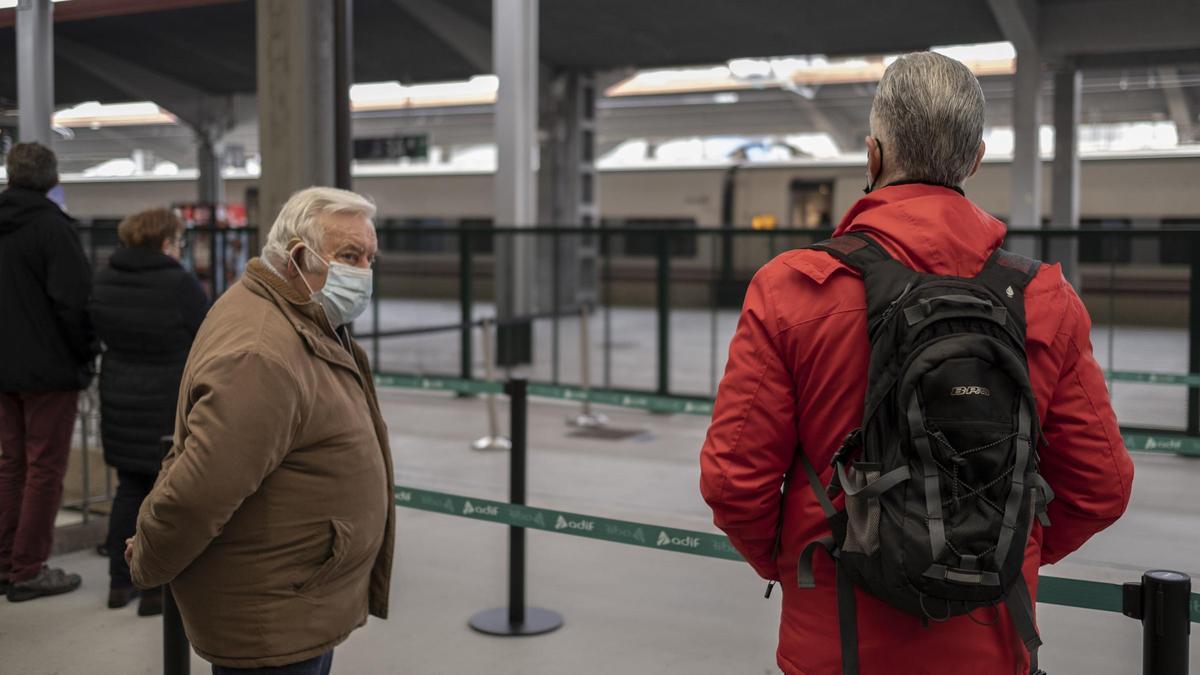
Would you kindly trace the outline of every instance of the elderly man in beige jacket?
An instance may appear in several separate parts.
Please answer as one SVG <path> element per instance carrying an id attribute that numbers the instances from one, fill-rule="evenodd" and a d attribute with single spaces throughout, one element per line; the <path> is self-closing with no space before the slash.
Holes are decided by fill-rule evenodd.
<path id="1" fill-rule="evenodd" d="M 294 194 L 283 207 L 268 236 L 262 257 L 250 261 L 243 279 L 216 302 L 196 337 L 182 381 L 173 443 L 154 488 L 140 510 L 136 534 L 128 549 L 134 583 L 144 588 L 169 583 L 193 646 L 218 674 L 253 669 L 274 673 L 328 674 L 334 649 L 371 615 L 386 619 L 394 536 L 391 456 L 367 358 L 346 327 L 369 303 L 372 286 L 371 268 L 377 251 L 373 204 L 355 193 L 329 188 L 310 188 Z"/>

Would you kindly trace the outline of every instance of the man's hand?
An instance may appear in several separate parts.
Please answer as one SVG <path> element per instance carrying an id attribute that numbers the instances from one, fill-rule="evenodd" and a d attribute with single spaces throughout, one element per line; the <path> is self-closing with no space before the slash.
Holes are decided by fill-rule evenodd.
<path id="1" fill-rule="evenodd" d="M 124 558 L 128 566 L 131 563 L 134 549 L 134 545 L 135 537 L 131 537 L 125 540 L 126 548 L 124 554 Z"/>

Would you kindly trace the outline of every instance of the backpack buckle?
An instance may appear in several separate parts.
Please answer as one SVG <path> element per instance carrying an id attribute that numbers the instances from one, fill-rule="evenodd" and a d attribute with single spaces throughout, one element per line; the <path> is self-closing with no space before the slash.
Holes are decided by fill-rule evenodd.
<path id="1" fill-rule="evenodd" d="M 862 427 L 855 429 L 848 433 L 838 450 L 834 454 L 831 460 L 831 466 L 845 462 L 849 453 L 853 450 L 862 447 Z"/>

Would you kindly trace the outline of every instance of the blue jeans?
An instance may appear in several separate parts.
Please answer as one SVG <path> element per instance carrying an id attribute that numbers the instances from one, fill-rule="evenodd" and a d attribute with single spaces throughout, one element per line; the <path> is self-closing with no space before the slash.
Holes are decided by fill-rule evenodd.
<path id="1" fill-rule="evenodd" d="M 212 669 L 213 675 L 237 675 L 241 673 L 251 673 L 265 675 L 330 675 L 333 658 L 333 649 L 323 655 L 304 661 L 283 666 L 245 669 L 220 666 L 213 664 Z"/>

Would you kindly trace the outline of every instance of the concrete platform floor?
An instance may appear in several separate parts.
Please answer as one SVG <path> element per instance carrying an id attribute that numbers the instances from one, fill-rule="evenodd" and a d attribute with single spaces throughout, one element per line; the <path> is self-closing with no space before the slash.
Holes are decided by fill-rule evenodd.
<path id="1" fill-rule="evenodd" d="M 752 675 L 773 673 L 779 599 L 763 600 L 763 586 L 746 565 L 539 532 L 529 533 L 529 603 L 562 611 L 567 625 L 552 635 L 512 640 L 486 637 L 469 631 L 465 622 L 476 611 L 504 604 L 507 536 L 504 527 L 448 516 L 400 509 L 391 620 L 372 620 L 336 652 L 335 674 L 459 675 L 470 672 L 503 675 Z M 710 531 L 709 513 L 697 494 L 697 454 L 707 423 L 701 418 L 609 410 L 615 426 L 645 432 L 620 441 L 579 438 L 562 421 L 577 409 L 562 403 L 535 401 L 531 406 L 529 494 L 532 505 Z M 15 605 L 0 601 L 0 674 L 9 675 L 151 674 L 161 672 L 160 621 L 136 618 L 133 608 L 115 612 L 103 608 L 107 585 L 106 562 L 91 552 L 79 552 L 52 561 L 84 576 L 84 587 L 77 593 Z M 1194 497 L 1200 462 L 1168 456 L 1138 455 L 1134 501 L 1126 518 L 1047 574 L 1116 582 L 1136 579 L 1146 567 L 1168 567 L 1200 575 L 1200 501 Z M 483 400 L 388 390 L 382 398 L 390 425 L 399 483 L 495 499 L 506 497 L 508 454 L 471 452 L 467 443 L 484 432 Z M 1140 672 L 1140 625 L 1117 614 L 1042 605 L 1038 616 L 1046 643 L 1042 662 L 1051 675 L 1129 675 Z M 1192 631 L 1192 669 L 1200 674 L 1200 631 Z M 207 665 L 196 658 L 193 673 L 207 673 Z"/>

